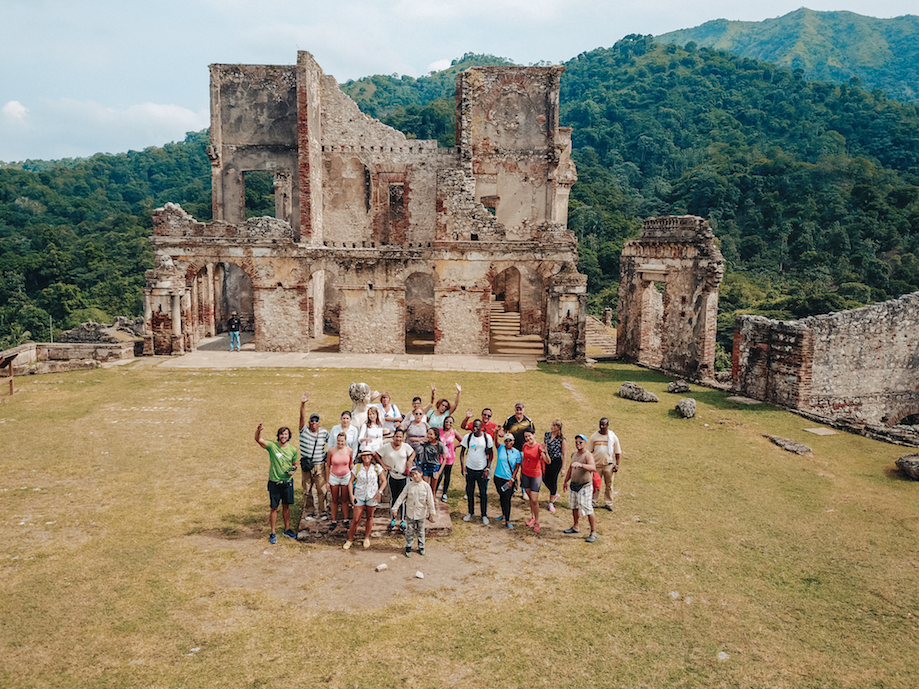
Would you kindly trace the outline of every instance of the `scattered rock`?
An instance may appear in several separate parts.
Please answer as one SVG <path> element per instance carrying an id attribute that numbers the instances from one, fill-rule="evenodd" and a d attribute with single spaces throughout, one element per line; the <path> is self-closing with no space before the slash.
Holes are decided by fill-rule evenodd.
<path id="1" fill-rule="evenodd" d="M 424 579 L 424 574 L 420 571 L 416 571 L 415 576 L 416 578 L 420 579 Z"/>
<path id="2" fill-rule="evenodd" d="M 812 456 L 812 449 L 808 446 L 791 439 L 765 434 L 761 434 L 775 444 L 790 452 L 800 455 Z"/>
<path id="3" fill-rule="evenodd" d="M 678 393 L 676 394 L 691 392 L 690 386 L 683 380 L 668 382 L 668 393 Z"/>
<path id="4" fill-rule="evenodd" d="M 679 599 L 680 595 L 677 591 L 670 591 L 669 595 L 673 600 Z"/>
<path id="5" fill-rule="evenodd" d="M 388 565 L 384 563 L 379 565 L 374 569 L 378 572 L 383 571 L 388 569 Z"/>
<path id="6" fill-rule="evenodd" d="M 919 480 L 919 454 L 908 454 L 900 457 L 896 462 L 896 466 L 909 477 L 915 480 Z"/>
<path id="7" fill-rule="evenodd" d="M 674 409 L 684 418 L 691 418 L 695 416 L 696 410 L 696 403 L 694 399 L 690 398 L 681 398 Z"/>
<path id="8" fill-rule="evenodd" d="M 659 402 L 659 398 L 633 382 L 626 382 L 620 387 L 619 396 L 623 398 L 641 402 Z"/>
<path id="9" fill-rule="evenodd" d="M 717 654 L 717 659 L 720 661 L 724 661 L 730 658 L 729 654 L 723 651 L 722 651 Z"/>

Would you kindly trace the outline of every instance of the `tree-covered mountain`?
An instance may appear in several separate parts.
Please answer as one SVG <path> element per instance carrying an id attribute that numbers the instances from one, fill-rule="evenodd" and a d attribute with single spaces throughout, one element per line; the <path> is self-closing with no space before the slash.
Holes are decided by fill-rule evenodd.
<path id="1" fill-rule="evenodd" d="M 780 67 L 803 70 L 805 78 L 846 84 L 854 77 L 868 90 L 882 88 L 889 97 L 904 101 L 919 102 L 919 16 L 909 15 L 888 19 L 868 17 L 846 11 L 820 12 L 802 8 L 781 17 L 757 22 L 714 20 L 693 28 L 666 33 L 655 38 L 660 44 L 674 43 L 683 46 L 693 41 L 699 47 L 709 47 L 734 53 L 741 56 L 774 63 Z"/>
<path id="2" fill-rule="evenodd" d="M 643 218 L 654 215 L 692 213 L 710 220 L 728 264 L 722 290 L 719 336 L 728 349 L 734 313 L 740 309 L 787 319 L 847 308 L 919 290 L 919 108 L 855 86 L 804 80 L 802 73 L 710 48 L 658 44 L 649 36 L 627 36 L 611 48 L 585 52 L 568 62 L 561 83 L 561 123 L 574 128 L 573 143 L 579 178 L 571 193 L 569 223 L 580 239 L 580 269 L 588 275 L 592 309 L 616 305 L 619 257 L 623 243 L 636 234 Z M 206 132 L 163 148 L 51 165 L 34 162 L 22 169 L 0 169 L 0 347 L 29 330 L 46 339 L 47 314 L 70 326 L 91 306 L 112 314 L 139 314 L 143 270 L 150 266 L 150 209 L 172 200 L 202 220 L 210 217 L 210 167 L 204 152 Z M 469 55 L 446 71 L 417 79 L 377 76 L 350 82 L 343 87 L 371 114 L 411 135 L 453 144 L 455 73 L 469 64 L 507 63 L 501 59 Z"/>

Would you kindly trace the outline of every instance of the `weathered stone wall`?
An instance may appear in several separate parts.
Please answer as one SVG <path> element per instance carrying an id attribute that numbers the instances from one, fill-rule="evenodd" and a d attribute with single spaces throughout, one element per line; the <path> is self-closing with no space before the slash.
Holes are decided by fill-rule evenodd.
<path id="1" fill-rule="evenodd" d="M 404 289 L 371 287 L 367 286 L 349 285 L 341 288 L 340 343 L 341 350 L 356 353 L 394 353 L 399 354 L 405 352 L 405 319 Z"/>
<path id="2" fill-rule="evenodd" d="M 733 374 L 734 388 L 745 395 L 798 409 L 814 416 L 872 426 L 891 426 L 907 415 L 919 413 L 919 292 L 894 300 L 850 311 L 817 316 L 790 322 L 775 321 L 755 316 L 738 316 L 735 327 Z"/>
<path id="3" fill-rule="evenodd" d="M 645 220 L 640 238 L 626 242 L 621 258 L 617 337 L 617 353 L 622 357 L 690 379 L 705 380 L 713 377 L 716 337 L 718 289 L 724 270 L 724 259 L 715 245 L 713 233 L 706 220 L 693 216 L 666 216 Z M 664 291 L 661 296 L 655 283 L 663 284 Z"/>

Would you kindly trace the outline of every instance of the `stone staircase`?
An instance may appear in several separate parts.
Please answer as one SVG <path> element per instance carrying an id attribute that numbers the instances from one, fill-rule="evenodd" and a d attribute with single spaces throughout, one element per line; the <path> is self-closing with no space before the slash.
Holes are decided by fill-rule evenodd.
<path id="1" fill-rule="evenodd" d="M 585 342 L 588 356 L 616 356 L 616 341 L 615 337 L 605 325 L 600 320 L 593 316 L 587 315 L 587 329 Z"/>
<path id="2" fill-rule="evenodd" d="M 505 312 L 503 302 L 493 300 L 490 305 L 490 345 L 489 350 L 492 355 L 519 356 L 534 356 L 540 358 L 544 357 L 544 342 L 542 337 L 538 335 L 520 335 L 520 313 Z"/>

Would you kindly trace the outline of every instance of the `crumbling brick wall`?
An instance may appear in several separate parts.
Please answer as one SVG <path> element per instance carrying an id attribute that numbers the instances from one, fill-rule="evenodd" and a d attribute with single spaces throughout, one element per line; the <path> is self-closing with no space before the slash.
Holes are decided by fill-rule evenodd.
<path id="1" fill-rule="evenodd" d="M 620 261 L 620 281 L 618 311 L 617 352 L 620 357 L 691 379 L 704 380 L 713 377 L 716 337 L 718 290 L 724 271 L 724 259 L 715 244 L 712 230 L 704 219 L 693 216 L 665 216 L 645 220 L 640 237 L 626 243 Z"/>
<path id="2" fill-rule="evenodd" d="M 795 408 L 818 417 L 871 426 L 892 426 L 907 415 L 919 413 L 919 292 L 893 300 L 850 311 L 816 316 L 790 322 L 776 321 L 757 316 L 738 316 L 735 326 L 732 376 L 734 389 L 748 396 Z"/>

